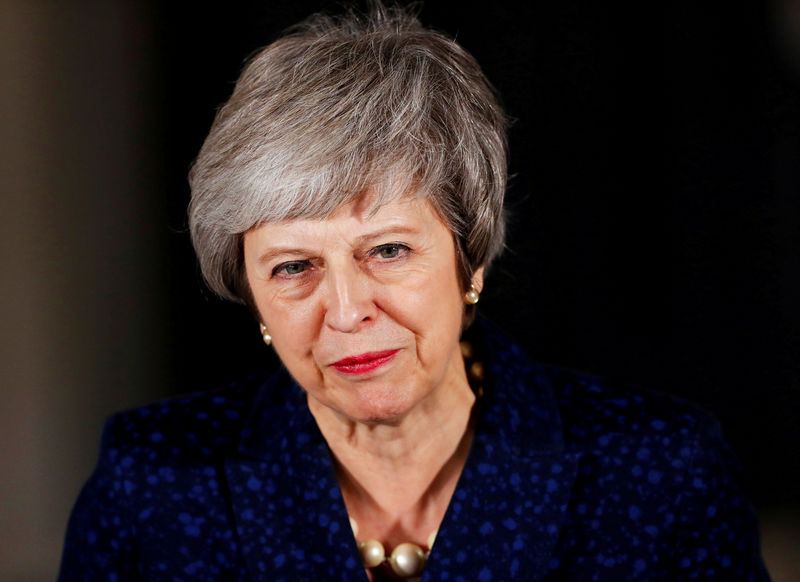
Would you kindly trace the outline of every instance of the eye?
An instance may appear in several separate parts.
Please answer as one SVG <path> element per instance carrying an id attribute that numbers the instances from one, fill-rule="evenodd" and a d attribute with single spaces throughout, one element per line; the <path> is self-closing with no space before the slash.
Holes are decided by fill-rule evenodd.
<path id="1" fill-rule="evenodd" d="M 289 262 L 283 263 L 274 268 L 272 272 L 272 276 L 294 276 L 302 274 L 305 271 L 311 266 L 309 261 L 293 261 Z"/>
<path id="2" fill-rule="evenodd" d="M 370 255 L 383 259 L 394 259 L 399 257 L 410 250 L 406 245 L 399 243 L 390 243 L 376 247 L 370 251 Z"/>

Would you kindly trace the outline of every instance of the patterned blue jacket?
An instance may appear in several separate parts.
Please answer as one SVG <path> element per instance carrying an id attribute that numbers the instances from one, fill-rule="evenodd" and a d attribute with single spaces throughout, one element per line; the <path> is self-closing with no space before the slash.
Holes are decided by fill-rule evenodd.
<path id="1" fill-rule="evenodd" d="M 487 379 L 478 407 L 479 420 L 469 457 L 442 525 L 422 581 L 558 581 L 769 580 L 760 558 L 757 528 L 753 513 L 732 476 L 735 466 L 714 421 L 701 411 L 666 396 L 623 390 L 582 374 L 532 364 L 517 347 L 487 326 L 481 326 Z M 304 394 L 284 371 L 265 379 L 255 378 L 219 391 L 172 400 L 117 415 L 107 424 L 97 467 L 78 499 L 68 529 L 60 580 L 247 581 L 366 581 L 327 447 L 305 403 Z"/>

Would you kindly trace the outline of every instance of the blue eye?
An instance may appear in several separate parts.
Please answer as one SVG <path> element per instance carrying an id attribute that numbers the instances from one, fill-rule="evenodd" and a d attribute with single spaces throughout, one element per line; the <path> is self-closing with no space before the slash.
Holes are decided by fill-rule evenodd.
<path id="1" fill-rule="evenodd" d="M 298 275 L 304 272 L 310 265 L 309 261 L 293 261 L 291 262 L 283 263 L 274 268 L 272 272 L 273 276 L 279 275 L 294 276 Z"/>
<path id="2" fill-rule="evenodd" d="M 410 250 L 408 246 L 398 243 L 387 244 L 381 245 L 373 249 L 370 254 L 383 259 L 392 259 L 397 258 Z"/>

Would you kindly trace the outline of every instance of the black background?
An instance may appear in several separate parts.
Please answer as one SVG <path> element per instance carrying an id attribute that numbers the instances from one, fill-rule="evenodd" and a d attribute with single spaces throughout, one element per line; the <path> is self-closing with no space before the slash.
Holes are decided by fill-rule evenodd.
<path id="1" fill-rule="evenodd" d="M 594 372 L 629 384 L 666 391 L 699 403 L 716 414 L 744 467 L 746 485 L 761 509 L 797 502 L 800 384 L 800 329 L 799 134 L 800 58 L 794 57 L 775 4 L 678 1 L 632 4 L 565 1 L 544 3 L 439 1 L 429 1 L 420 12 L 424 23 L 452 34 L 478 58 L 515 121 L 510 132 L 509 249 L 489 274 L 480 311 L 509 332 L 536 359 Z M 203 287 L 186 231 L 187 171 L 210 126 L 216 107 L 228 97 L 245 58 L 288 26 L 319 9 L 337 10 L 335 3 L 276 0 L 263 2 L 194 5 L 190 11 L 168 3 L 157 10 L 160 67 L 162 173 L 168 217 L 172 387 L 178 393 L 214 387 L 264 365 L 277 365 L 275 356 L 262 345 L 255 320 L 241 307 L 222 303 Z"/>

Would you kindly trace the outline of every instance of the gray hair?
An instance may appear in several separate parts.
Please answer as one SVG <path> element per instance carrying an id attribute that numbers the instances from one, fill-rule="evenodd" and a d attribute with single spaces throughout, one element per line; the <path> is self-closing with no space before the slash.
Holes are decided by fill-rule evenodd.
<path id="1" fill-rule="evenodd" d="M 367 17 L 351 13 L 338 17 L 315 15 L 254 55 L 244 69 L 229 100 L 220 108 L 189 176 L 192 195 L 189 210 L 191 236 L 203 274 L 210 288 L 223 297 L 253 306 L 242 257 L 243 233 L 259 225 L 296 218 L 324 218 L 371 189 L 377 193 L 376 208 L 394 196 L 413 193 L 426 197 L 455 236 L 459 274 L 466 289 L 475 270 L 489 265 L 503 248 L 505 228 L 503 205 L 506 183 L 506 119 L 494 91 L 473 57 L 449 37 L 423 27 L 408 9 L 376 6 Z"/>

